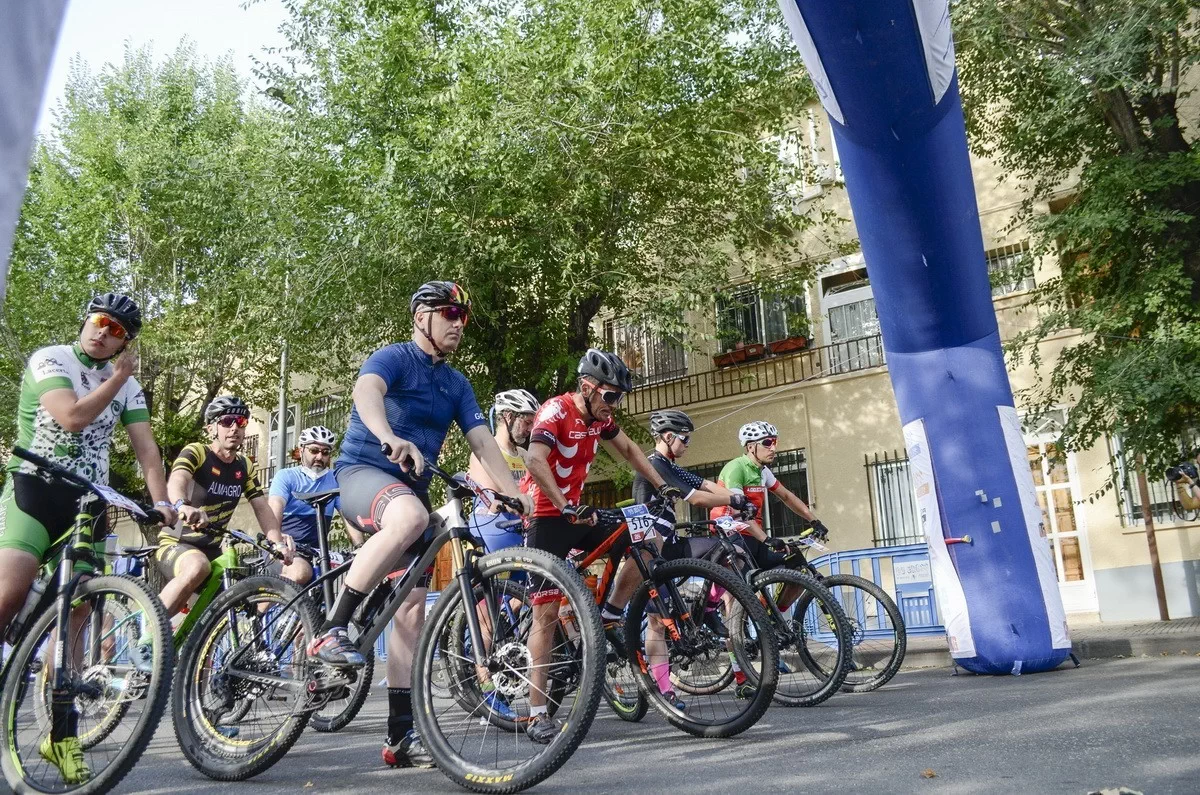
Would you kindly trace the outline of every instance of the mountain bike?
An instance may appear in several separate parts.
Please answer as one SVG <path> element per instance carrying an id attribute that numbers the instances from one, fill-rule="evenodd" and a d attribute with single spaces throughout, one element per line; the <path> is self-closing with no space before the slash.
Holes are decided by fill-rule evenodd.
<path id="1" fill-rule="evenodd" d="M 749 526 L 730 517 L 674 525 L 677 531 L 705 534 L 712 539 L 706 551 L 692 553 L 732 571 L 751 588 L 769 615 L 771 634 L 778 644 L 782 659 L 775 700 L 786 706 L 816 706 L 838 692 L 846 679 L 851 647 L 851 623 L 832 592 L 808 574 L 786 568 L 760 569 L 742 542 L 741 530 Z M 691 590 L 692 611 L 701 615 L 719 605 L 706 590 Z M 757 661 L 754 643 L 747 643 L 736 649 L 745 656 L 734 658 L 742 669 L 767 663 Z M 709 683 L 681 683 L 681 689 L 688 690 L 692 687 L 717 688 L 737 677 L 733 670 L 723 674 L 729 678 Z M 735 631 L 739 619 L 726 608 L 725 624 Z M 815 616 L 812 625 L 803 620 L 810 605 Z M 788 606 L 805 604 L 805 610 L 788 610 Z M 812 631 L 819 621 L 822 633 Z M 785 594 L 793 601 L 785 604 Z"/>
<path id="2" fill-rule="evenodd" d="M 412 695 L 416 728 L 441 772 L 459 785 L 480 792 L 517 793 L 549 776 L 573 754 L 590 726 L 601 694 L 603 661 L 602 628 L 581 580 L 564 562 L 538 550 L 515 548 L 481 556 L 466 546 L 471 534 L 463 519 L 462 500 L 477 492 L 427 462 L 426 469 L 447 484 L 448 505 L 430 515 L 432 532 L 410 549 L 417 559 L 397 576 L 385 578 L 365 599 L 355 620 L 363 629 L 354 642 L 359 650 L 369 650 L 445 544 L 451 545 L 454 573 L 422 627 L 413 661 Z M 190 764 L 217 780 L 242 780 L 267 770 L 291 748 L 311 716 L 358 678 L 352 669 L 334 669 L 306 657 L 305 649 L 321 623 L 308 595 L 343 574 L 336 569 L 319 575 L 303 589 L 273 578 L 252 578 L 227 590 L 201 620 L 181 651 L 179 681 L 172 694 L 172 710 L 181 747 Z M 513 636 L 492 606 L 512 575 L 522 573 L 556 586 L 577 609 L 581 648 L 570 689 L 564 689 L 556 707 L 565 718 L 562 732 L 546 747 L 523 738 L 523 723 L 507 731 L 492 720 L 493 709 L 485 699 L 464 705 L 460 699 L 429 686 L 443 656 L 454 653 L 441 642 L 461 616 L 471 637 L 469 679 L 485 677 L 513 703 L 528 698 L 531 659 L 526 636 Z M 245 731 L 232 741 L 212 729 L 204 699 L 214 684 L 269 707 L 271 722 L 254 735 Z M 229 613 L 238 616 L 240 643 L 234 648 L 224 648 Z M 487 621 L 480 621 L 478 604 L 488 608 Z M 494 498 L 520 510 L 516 502 L 495 494 Z"/>
<path id="3" fill-rule="evenodd" d="M 101 793 L 113 788 L 132 769 L 151 739 L 165 709 L 175 661 L 169 622 L 161 602 L 141 582 L 127 577 L 106 575 L 90 577 L 90 572 L 104 567 L 94 548 L 93 525 L 107 504 L 126 509 L 142 524 L 162 524 L 162 514 L 18 446 L 12 454 L 36 466 L 36 474 L 48 482 L 83 490 L 73 527 L 52 544 L 45 559 L 56 561 L 45 566 L 24 607 L 10 624 L 6 636 L 14 648 L 4 668 L 0 688 L 0 766 L 13 792 Z M 78 738 L 81 755 L 69 779 L 45 758 L 53 743 Z M 148 660 L 137 657 L 133 648 L 145 638 L 154 652 Z"/>
<path id="4" fill-rule="evenodd" d="M 832 592 L 850 621 L 850 658 L 842 691 L 858 693 L 873 691 L 890 681 L 900 669 L 906 652 L 906 625 L 898 605 L 879 585 L 865 578 L 846 573 L 824 574 L 805 557 L 805 548 L 824 553 L 827 548 L 813 538 L 802 538 L 797 542 L 787 542 L 786 565 L 794 569 L 802 569 Z M 819 638 L 824 632 L 820 617 L 807 594 L 796 601 L 794 612 Z M 813 659 L 813 663 L 822 671 L 821 661 Z"/>
<path id="5" fill-rule="evenodd" d="M 645 504 L 597 511 L 599 526 L 612 531 L 605 543 L 577 563 L 584 569 L 629 534 L 630 543 L 629 560 L 637 567 L 643 581 L 627 605 L 621 653 L 625 654 L 641 692 L 667 721 L 684 732 L 703 737 L 733 737 L 754 725 L 769 707 L 778 682 L 778 651 L 767 612 L 747 585 L 733 573 L 710 562 L 696 559 L 664 560 L 652 542 L 660 515 Z M 683 593 L 688 586 L 706 591 L 714 585 L 727 591 L 736 629 L 723 638 L 702 622 Z M 754 657 L 759 665 L 742 669 L 746 678 L 735 688 L 692 688 L 685 700 L 666 684 L 705 682 L 719 680 L 735 659 Z"/>

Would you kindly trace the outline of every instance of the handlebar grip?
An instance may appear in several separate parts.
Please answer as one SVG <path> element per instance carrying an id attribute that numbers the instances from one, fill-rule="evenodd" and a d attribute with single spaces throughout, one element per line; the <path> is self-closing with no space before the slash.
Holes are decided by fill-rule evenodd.
<path id="1" fill-rule="evenodd" d="M 500 502 L 501 504 L 513 509 L 519 513 L 523 511 L 523 506 L 520 500 L 501 494 L 495 494 L 494 499 Z"/>
<path id="2" fill-rule="evenodd" d="M 146 515 L 144 519 L 139 518 L 137 523 L 148 525 L 161 525 L 165 523 L 165 517 L 158 509 L 144 508 L 145 513 Z"/>
<path id="3" fill-rule="evenodd" d="M 393 450 L 390 444 L 385 443 L 381 443 L 380 449 L 384 456 L 390 458 L 392 454 Z M 410 456 L 406 456 L 403 463 L 401 461 L 401 467 L 406 470 L 412 468 L 415 464 L 414 459 Z M 406 467 L 404 462 L 408 462 Z"/>

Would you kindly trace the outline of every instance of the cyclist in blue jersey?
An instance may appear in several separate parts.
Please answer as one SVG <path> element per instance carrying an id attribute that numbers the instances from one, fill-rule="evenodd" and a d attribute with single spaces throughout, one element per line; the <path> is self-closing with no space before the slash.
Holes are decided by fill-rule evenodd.
<path id="1" fill-rule="evenodd" d="M 285 468 L 274 476 L 271 482 L 268 497 L 270 507 L 279 521 L 283 532 L 296 542 L 315 549 L 319 546 L 316 510 L 309 504 L 299 499 L 294 495 L 331 490 L 337 487 L 336 477 L 330 464 L 333 447 L 336 443 L 336 435 L 323 425 L 302 429 L 299 436 L 301 466 Z M 281 575 L 300 585 L 306 585 L 313 577 L 313 562 L 298 552 L 291 563 L 282 567 Z M 361 534 L 352 527 L 349 531 L 356 546 L 361 545 Z M 326 506 L 326 515 L 331 517 L 340 500 L 336 499 Z"/>
<path id="2" fill-rule="evenodd" d="M 428 474 L 424 472 L 424 460 L 436 460 L 452 421 L 458 424 L 470 447 L 503 494 L 521 501 L 529 513 L 529 500 L 512 481 L 507 464 L 489 430 L 468 379 L 445 361 L 459 347 L 469 316 L 470 300 L 465 290 L 452 282 L 434 281 L 420 287 L 410 301 L 414 328 L 411 341 L 378 349 L 363 364 L 353 390 L 354 405 L 336 467 L 343 517 L 363 528 L 374 531 L 355 558 L 327 621 L 309 647 L 309 654 L 329 665 L 360 668 L 365 662 L 347 638 L 346 627 L 357 606 L 386 575 L 412 560 L 409 548 L 425 534 L 429 523 Z M 388 734 L 383 751 L 384 762 L 395 767 L 432 766 L 432 759 L 414 732 L 410 686 L 412 657 L 424 618 L 426 587 L 415 587 L 396 614 L 387 638 L 389 698 Z M 390 455 L 383 455 L 382 444 L 390 447 Z"/>

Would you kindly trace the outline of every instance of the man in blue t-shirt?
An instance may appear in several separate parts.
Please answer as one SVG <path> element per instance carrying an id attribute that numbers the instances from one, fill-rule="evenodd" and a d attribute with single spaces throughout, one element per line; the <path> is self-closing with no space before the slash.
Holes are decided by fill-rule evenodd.
<path id="1" fill-rule="evenodd" d="M 332 451 L 337 439 L 333 432 L 322 425 L 302 429 L 299 436 L 300 466 L 283 469 L 271 481 L 268 498 L 269 504 L 284 530 L 295 542 L 318 550 L 319 544 L 316 510 L 310 505 L 294 495 L 326 491 L 337 488 L 337 481 L 333 470 L 330 466 Z M 309 583 L 313 576 L 313 561 L 298 552 L 291 564 L 283 567 L 281 575 L 300 585 Z M 362 536 L 355 528 L 347 528 L 356 547 L 362 544 Z M 331 517 L 340 500 L 336 499 L 326 505 L 326 515 Z"/>
<path id="2" fill-rule="evenodd" d="M 329 617 L 308 648 L 309 655 L 330 666 L 361 667 L 365 661 L 346 635 L 347 623 L 369 592 L 391 572 L 411 561 L 410 547 L 424 535 L 429 523 L 428 474 L 424 470 L 425 460 L 436 461 L 452 421 L 458 424 L 470 447 L 503 494 L 520 501 L 531 512 L 530 500 L 513 483 L 507 464 L 489 429 L 467 378 L 444 361 L 459 347 L 469 318 L 470 302 L 465 290 L 453 282 L 437 281 L 421 285 L 410 301 L 414 328 L 411 342 L 392 344 L 373 353 L 363 364 L 353 390 L 354 405 L 336 466 L 342 514 L 349 523 L 375 531 L 356 555 Z M 389 686 L 388 736 L 382 753 L 389 766 L 432 766 L 432 760 L 414 732 L 410 687 L 412 657 L 424 618 L 427 581 L 413 590 L 395 615 L 387 639 L 387 675 Z M 390 455 L 383 454 L 381 445 L 390 447 Z"/>

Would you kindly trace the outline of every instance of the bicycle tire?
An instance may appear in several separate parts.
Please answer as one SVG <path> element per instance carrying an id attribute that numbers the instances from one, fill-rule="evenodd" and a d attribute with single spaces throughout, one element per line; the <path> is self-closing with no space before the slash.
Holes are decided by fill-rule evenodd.
<path id="1" fill-rule="evenodd" d="M 842 606 L 855 605 L 856 610 L 844 609 L 851 624 L 851 658 L 848 662 L 848 674 L 842 688 L 843 692 L 860 693 L 870 692 L 883 686 L 893 678 L 902 666 L 907 646 L 906 625 L 898 605 L 879 585 L 867 579 L 852 574 L 835 574 L 822 578 L 821 583 L 833 592 Z M 876 628 L 864 627 L 859 619 L 859 604 L 864 616 L 873 612 L 866 598 L 850 597 L 838 590 L 846 588 L 862 590 L 882 610 L 890 624 L 891 640 L 884 639 L 890 627 L 880 626 L 880 615 L 874 613 Z M 798 599 L 797 611 L 803 615 Z M 869 638 L 867 633 L 875 633 L 876 638 Z"/>
<path id="2" fill-rule="evenodd" d="M 788 707 L 812 707 L 824 702 L 840 690 L 846 678 L 851 646 L 851 623 L 833 594 L 811 575 L 795 570 L 779 568 L 755 572 L 751 579 L 753 587 L 763 600 L 776 598 L 776 589 L 791 585 L 802 589 L 794 602 L 797 606 L 802 599 L 805 605 L 815 603 L 821 605 L 830 640 L 820 640 L 806 631 L 805 623 L 791 620 L 787 627 L 775 626 L 782 655 L 785 648 L 799 660 L 798 670 L 780 673 L 780 684 L 775 693 L 775 702 Z M 817 651 L 823 648 L 831 651 L 821 655 L 819 661 Z M 798 609 L 790 615 L 804 616 L 805 612 Z M 805 672 L 812 674 L 812 682 L 804 677 Z"/>
<path id="3" fill-rule="evenodd" d="M 463 757 L 452 738 L 446 737 L 437 719 L 452 709 L 462 710 L 457 701 L 449 698 L 450 705 L 435 703 L 431 683 L 435 665 L 439 665 L 438 644 L 457 612 L 474 608 L 474 601 L 467 604 L 456 578 L 444 589 L 422 628 L 414 658 L 413 701 L 417 730 L 440 771 L 457 784 L 474 792 L 507 794 L 522 791 L 548 778 L 570 758 L 586 735 L 597 712 L 603 686 L 604 644 L 600 616 L 580 575 L 564 561 L 541 550 L 526 548 L 509 548 L 484 556 L 476 561 L 476 575 L 480 580 L 523 571 L 532 578 L 544 577 L 556 585 L 570 604 L 576 607 L 576 621 L 583 644 L 577 661 L 578 677 L 572 690 L 575 698 L 560 732 L 531 759 L 489 768 Z M 521 742 L 525 748 L 538 748 L 519 736 L 506 742 L 519 752 Z M 470 732 L 474 714 L 468 713 L 465 721 L 456 716 L 450 719 Z M 484 739 L 493 721 L 481 720 Z M 462 748 L 476 745 L 464 741 Z M 499 654 L 503 649 L 488 651 Z"/>
<path id="4" fill-rule="evenodd" d="M 275 601 L 279 606 L 292 600 L 299 591 L 289 580 L 271 576 L 257 576 L 244 579 L 220 594 L 203 613 L 189 634 L 180 654 L 179 672 L 171 698 L 176 737 L 185 757 L 201 773 L 217 781 L 241 781 L 262 773 L 282 758 L 297 740 L 311 717 L 313 711 L 295 707 L 278 728 L 262 741 L 253 743 L 225 738 L 204 727 L 209 724 L 200 701 L 208 683 L 197 685 L 202 672 L 197 670 L 226 629 L 222 624 L 237 606 L 258 599 Z M 309 599 L 297 599 L 291 606 L 299 622 L 297 629 L 303 631 L 299 648 L 304 649 L 320 624 Z M 302 662 L 300 674 L 307 676 L 309 666 Z M 302 705 L 306 698 L 303 694 L 296 700 Z M 287 616 L 277 624 L 290 620 Z"/>
<path id="5" fill-rule="evenodd" d="M 374 648 L 362 650 L 365 661 L 364 666 L 356 672 L 355 680 L 349 687 L 349 694 L 346 698 L 328 702 L 325 706 L 313 713 L 309 725 L 316 731 L 322 733 L 334 733 L 344 728 L 359 714 L 369 695 L 373 681 L 375 660 Z M 342 705 L 335 710 L 329 711 L 330 706 Z"/>
<path id="6" fill-rule="evenodd" d="M 604 698 L 616 716 L 624 721 L 637 723 L 644 719 L 649 707 L 648 699 L 638 684 L 624 649 L 617 649 L 612 642 L 608 640 L 606 654 L 604 685 Z"/>
<path id="7" fill-rule="evenodd" d="M 755 724 L 771 704 L 778 678 L 778 654 L 774 633 L 765 631 L 770 619 L 765 609 L 745 582 L 736 573 L 707 561 L 695 559 L 682 559 L 657 565 L 653 572 L 653 582 L 643 582 L 630 601 L 626 621 L 626 644 L 636 662 L 632 668 L 640 678 L 641 689 L 658 712 L 676 728 L 698 737 L 719 738 L 736 736 Z M 646 662 L 641 623 L 650 599 L 651 585 L 663 593 L 663 586 L 670 581 L 684 582 L 694 577 L 721 586 L 730 594 L 745 616 L 736 622 L 738 627 L 747 624 L 765 629 L 760 633 L 759 651 L 762 667 L 748 698 L 735 695 L 735 701 L 746 703 L 731 719 L 723 702 L 712 701 L 711 710 L 694 707 L 685 711 L 676 708 L 660 691 Z M 672 616 L 678 626 L 685 627 L 702 641 L 694 645 L 723 670 L 728 653 L 724 642 L 706 628 L 698 627 L 690 614 Z M 736 647 L 746 641 L 734 624 L 730 624 L 731 636 L 727 644 Z M 704 714 L 709 711 L 716 715 L 716 705 L 720 705 L 727 716 L 724 720 L 704 718 Z M 672 669 L 677 665 L 676 651 L 670 649 Z M 694 664 L 697 657 L 693 654 L 688 664 Z"/>
<path id="8" fill-rule="evenodd" d="M 151 632 L 151 642 L 156 650 L 142 701 L 143 707 L 128 739 L 105 767 L 86 782 L 75 787 L 57 788 L 52 791 L 77 795 L 93 795 L 111 790 L 131 771 L 150 742 L 166 710 L 175 666 L 175 655 L 169 620 L 162 604 L 141 581 L 126 576 L 106 575 L 83 580 L 76 586 L 74 598 L 81 601 L 104 593 L 117 594 L 135 601 L 147 619 L 146 626 Z M 7 661 L 3 686 L 0 690 L 0 746 L 8 751 L 0 756 L 0 766 L 12 792 L 22 794 L 48 791 L 30 783 L 22 771 L 21 744 L 16 725 L 20 698 L 23 693 L 32 693 L 36 703 L 40 698 L 36 688 L 27 688 L 30 677 L 26 669 L 32 664 L 39 647 L 57 620 L 57 599 L 32 620 L 24 638 Z M 122 720 L 129 714 L 127 706 L 120 711 Z M 108 728 L 108 736 L 115 730 L 114 726 Z"/>

